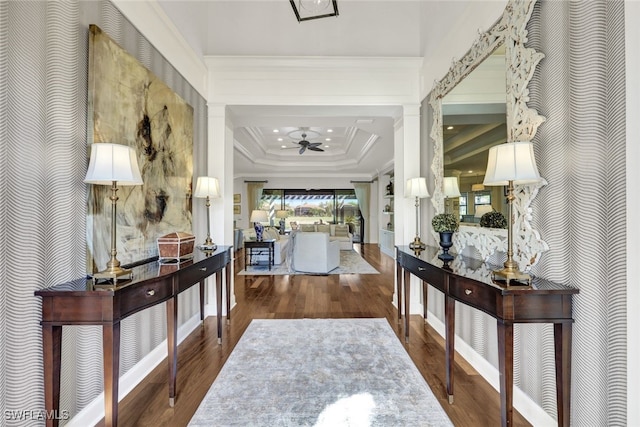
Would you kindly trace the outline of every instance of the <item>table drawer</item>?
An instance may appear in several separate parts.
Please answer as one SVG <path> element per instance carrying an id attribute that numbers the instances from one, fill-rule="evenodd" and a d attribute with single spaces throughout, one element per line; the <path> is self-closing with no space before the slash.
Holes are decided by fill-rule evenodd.
<path id="1" fill-rule="evenodd" d="M 441 269 L 412 257 L 408 256 L 404 256 L 402 259 L 402 263 L 405 269 L 409 271 L 420 279 L 425 281 L 440 291 L 444 291 L 444 280 L 445 274 Z"/>
<path id="2" fill-rule="evenodd" d="M 156 304 L 168 299 L 172 296 L 172 279 L 168 279 L 146 284 L 134 285 L 121 290 L 118 293 L 121 317 L 127 316 L 149 306 Z"/>
<path id="3" fill-rule="evenodd" d="M 178 274 L 178 278 L 180 291 L 185 289 L 198 282 L 202 281 L 215 272 L 215 266 L 198 264 L 199 265 L 191 266 L 187 269 L 181 270 Z"/>
<path id="4" fill-rule="evenodd" d="M 449 294 L 456 299 L 466 304 L 481 310 L 495 316 L 497 311 L 498 300 L 501 296 L 497 289 L 487 285 L 463 278 L 451 276 L 449 283 Z"/>

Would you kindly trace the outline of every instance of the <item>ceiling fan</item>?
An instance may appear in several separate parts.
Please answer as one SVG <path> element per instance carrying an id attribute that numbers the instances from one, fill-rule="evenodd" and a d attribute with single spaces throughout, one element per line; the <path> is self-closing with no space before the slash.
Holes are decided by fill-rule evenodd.
<path id="1" fill-rule="evenodd" d="M 320 142 L 310 142 L 306 139 L 307 135 L 303 132 L 301 136 L 302 136 L 302 140 L 301 140 L 296 143 L 301 146 L 299 150 L 299 154 L 302 154 L 308 149 L 312 151 L 324 152 L 325 151 L 321 148 L 318 147 L 323 144 Z"/>

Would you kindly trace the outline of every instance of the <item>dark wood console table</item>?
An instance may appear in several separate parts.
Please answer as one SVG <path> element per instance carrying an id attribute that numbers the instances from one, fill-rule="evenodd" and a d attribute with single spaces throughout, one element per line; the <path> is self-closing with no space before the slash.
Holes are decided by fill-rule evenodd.
<path id="1" fill-rule="evenodd" d="M 518 323 L 553 323 L 555 351 L 558 425 L 568 427 L 570 423 L 570 391 L 572 324 L 572 296 L 580 290 L 538 278 L 533 279 L 531 286 L 507 286 L 492 282 L 490 272 L 498 267 L 464 257 L 456 257 L 447 267 L 436 257 L 441 249 L 428 247 L 418 254 L 407 246 L 397 246 L 397 271 L 398 321 L 402 320 L 401 300 L 404 291 L 405 341 L 409 340 L 410 274 L 414 275 L 423 281 L 423 286 L 430 285 L 445 294 L 445 322 L 446 386 L 449 402 L 453 404 L 453 370 L 455 331 L 455 301 L 481 310 L 497 319 L 501 412 L 501 423 L 503 427 L 512 426 L 513 414 L 513 324 Z M 424 293 L 425 321 L 426 317 L 426 287 Z"/>
<path id="2" fill-rule="evenodd" d="M 121 320 L 141 310 L 166 302 L 169 376 L 169 403 L 172 407 L 176 396 L 178 294 L 200 283 L 200 319 L 204 321 L 205 279 L 215 273 L 216 278 L 217 331 L 219 344 L 222 334 L 222 271 L 225 269 L 227 321 L 230 313 L 231 246 L 219 246 L 214 252 L 196 250 L 192 259 L 173 264 L 151 262 L 133 267 L 133 280 L 118 282 L 117 286 L 100 284 L 95 286 L 91 279 L 83 278 L 37 291 L 35 295 L 42 297 L 42 315 L 45 403 L 47 412 L 58 411 L 60 400 L 60 378 L 62 325 L 102 325 L 103 335 L 103 361 L 105 400 L 105 423 L 106 427 L 117 426 L 118 412 L 118 393 L 120 346 L 120 324 Z M 57 426 L 59 421 L 52 418 L 46 421 L 46 426 Z"/>

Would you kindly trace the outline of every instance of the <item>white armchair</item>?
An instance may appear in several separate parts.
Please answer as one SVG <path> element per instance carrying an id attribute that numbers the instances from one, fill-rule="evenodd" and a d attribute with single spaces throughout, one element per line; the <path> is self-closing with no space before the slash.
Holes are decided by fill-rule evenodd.
<path id="1" fill-rule="evenodd" d="M 340 242 L 336 241 L 330 241 L 328 233 L 318 232 L 297 232 L 294 239 L 293 256 L 293 270 L 302 272 L 313 273 L 328 273 L 339 266 L 340 260 Z"/>

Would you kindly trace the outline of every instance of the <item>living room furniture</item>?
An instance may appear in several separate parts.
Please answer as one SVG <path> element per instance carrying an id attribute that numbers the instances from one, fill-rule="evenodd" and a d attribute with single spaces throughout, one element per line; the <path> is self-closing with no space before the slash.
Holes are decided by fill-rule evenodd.
<path id="1" fill-rule="evenodd" d="M 340 242 L 340 250 L 353 250 L 353 234 L 349 232 L 349 228 L 347 224 L 306 224 L 305 223 L 298 225 L 301 232 L 323 232 L 329 234 L 329 240 Z"/>
<path id="2" fill-rule="evenodd" d="M 274 264 L 274 255 L 275 239 L 265 239 L 261 241 L 253 240 L 245 241 L 245 256 L 248 260 L 246 264 L 247 267 L 253 264 L 253 258 L 254 254 L 262 254 L 265 250 L 268 254 L 267 260 L 268 264 L 268 269 L 271 270 L 271 268 Z"/>
<path id="3" fill-rule="evenodd" d="M 335 240 L 331 241 L 328 233 L 320 232 L 297 232 L 294 239 L 292 266 L 295 271 L 310 273 L 320 273 L 325 274 L 338 267 L 340 262 L 340 242 Z"/>
<path id="4" fill-rule="evenodd" d="M 85 277 L 37 291 L 35 295 L 42 298 L 42 321 L 44 365 L 45 405 L 46 413 L 58 413 L 60 401 L 60 384 L 63 325 L 101 325 L 103 337 L 103 361 L 105 404 L 105 423 L 106 427 L 117 426 L 118 416 L 118 392 L 120 357 L 120 324 L 123 319 L 141 310 L 166 302 L 169 379 L 169 405 L 173 406 L 176 395 L 178 308 L 178 295 L 198 283 L 200 295 L 200 318 L 204 322 L 205 279 L 216 273 L 216 296 L 218 344 L 222 341 L 222 271 L 225 270 L 227 323 L 230 319 L 231 246 L 218 246 L 217 250 L 210 252 L 196 251 L 193 258 L 179 263 L 165 264 L 154 261 L 132 267 L 133 279 L 129 281 L 118 281 L 117 285 L 105 284 L 94 285 L 93 281 Z M 58 420 L 54 416 L 46 420 L 46 426 L 58 426 Z"/>
<path id="5" fill-rule="evenodd" d="M 265 227 L 263 234 L 263 239 L 271 239 L 275 240 L 274 245 L 274 252 L 273 265 L 279 265 L 286 261 L 287 255 L 290 252 L 288 247 L 290 240 L 290 235 L 280 235 L 278 230 L 273 227 Z M 242 230 L 243 238 L 243 243 L 249 241 L 255 241 L 256 237 L 255 230 L 252 228 Z M 255 261 L 262 262 L 268 262 L 268 255 L 267 251 L 261 251 L 263 252 L 253 254 Z"/>
<path id="6" fill-rule="evenodd" d="M 491 270 L 496 267 L 477 260 L 458 256 L 446 267 L 438 258 L 439 248 L 429 247 L 418 253 L 405 246 L 397 246 L 397 272 L 398 322 L 402 321 L 401 300 L 404 291 L 405 341 L 409 339 L 410 275 L 414 275 L 423 281 L 424 309 L 425 321 L 427 317 L 426 285 L 430 285 L 445 294 L 445 326 L 446 386 L 449 402 L 453 404 L 453 372 L 455 332 L 455 305 L 456 301 L 484 312 L 497 319 L 501 412 L 501 426 L 512 426 L 513 414 L 513 343 L 514 337 L 513 324 L 518 323 L 554 323 L 554 334 L 558 419 L 558 425 L 569 427 L 570 415 L 572 315 L 572 296 L 580 290 L 535 277 L 530 286 L 508 286 L 491 281 Z"/>

